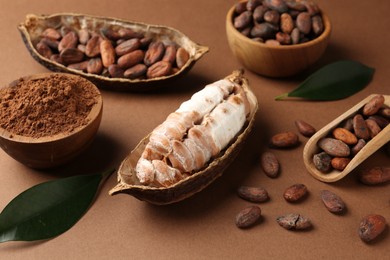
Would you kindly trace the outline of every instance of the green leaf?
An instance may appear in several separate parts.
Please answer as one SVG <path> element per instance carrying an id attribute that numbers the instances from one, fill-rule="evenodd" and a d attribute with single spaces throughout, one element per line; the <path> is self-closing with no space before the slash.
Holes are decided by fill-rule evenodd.
<path id="1" fill-rule="evenodd" d="M 298 97 L 313 100 L 336 100 L 345 98 L 352 95 L 365 87 L 371 80 L 374 73 L 374 69 L 366 66 L 358 62 L 349 60 L 343 60 L 329 64 L 320 69 L 308 77 L 304 82 L 291 92 L 280 95 L 275 98 L 275 100 L 281 100 L 287 97 Z"/>
<path id="2" fill-rule="evenodd" d="M 88 210 L 92 203 L 100 186 L 114 170 L 110 170 L 101 174 L 85 175 L 76 176 L 45 182 L 34 186 L 23 192 L 13 199 L 4 209 L 0 215 L 0 242 L 13 241 L 30 241 L 46 239 L 57 236 L 70 229 L 84 214 Z"/>

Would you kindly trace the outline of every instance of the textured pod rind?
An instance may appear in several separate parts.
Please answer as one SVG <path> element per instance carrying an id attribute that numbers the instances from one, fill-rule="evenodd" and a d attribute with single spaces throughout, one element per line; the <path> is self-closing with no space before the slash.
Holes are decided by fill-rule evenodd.
<path id="1" fill-rule="evenodd" d="M 200 45 L 194 42 L 187 36 L 174 28 L 160 25 L 155 25 L 138 22 L 128 21 L 115 18 L 69 13 L 57 13 L 59 14 L 45 15 L 40 16 L 32 14 L 27 15 L 25 22 L 19 24 L 18 28 L 24 44 L 32 57 L 39 63 L 48 69 L 55 72 L 62 72 L 76 74 L 84 77 L 96 84 L 100 88 L 104 88 L 134 91 L 143 91 L 152 90 L 161 87 L 166 87 L 170 85 L 161 83 L 168 83 L 182 76 L 191 69 L 194 64 L 205 54 L 209 51 L 208 47 Z M 164 42 L 173 41 L 188 51 L 190 57 L 186 64 L 177 72 L 172 75 L 149 79 L 110 78 L 105 76 L 82 72 L 74 69 L 70 69 L 63 65 L 42 56 L 38 52 L 34 46 L 39 41 L 42 31 L 49 27 L 58 28 L 64 25 L 72 28 L 83 29 L 85 28 L 91 31 L 99 32 L 106 28 L 113 26 L 120 28 L 128 28 L 133 29 L 137 32 L 142 32 L 145 36 L 149 36 Z"/>
<path id="2" fill-rule="evenodd" d="M 169 204 L 181 201 L 201 191 L 222 175 L 224 171 L 239 153 L 254 126 L 255 116 L 258 109 L 257 99 L 250 89 L 248 82 L 242 75 L 242 71 L 235 71 L 225 79 L 237 82 L 241 82 L 249 100 L 250 104 L 250 113 L 245 124 L 239 133 L 227 148 L 221 151 L 221 153 L 215 158 L 203 169 L 191 175 L 168 187 L 154 187 L 141 185 L 138 180 L 135 171 L 135 167 L 145 147 L 149 141 L 149 135 L 143 138 L 137 146 L 131 152 L 122 163 L 118 170 L 118 184 L 108 193 L 111 195 L 122 193 L 126 193 L 139 199 L 153 204 L 160 205 Z"/>

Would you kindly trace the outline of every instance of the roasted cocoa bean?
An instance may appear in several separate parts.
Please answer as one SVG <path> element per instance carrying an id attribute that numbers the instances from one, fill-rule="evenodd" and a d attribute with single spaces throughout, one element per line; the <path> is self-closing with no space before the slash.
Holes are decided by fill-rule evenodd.
<path id="1" fill-rule="evenodd" d="M 288 8 L 298 11 L 302 11 L 301 12 L 306 10 L 306 9 L 305 5 L 301 2 L 303 1 L 289 0 L 285 0 L 285 4 L 286 4 Z"/>
<path id="2" fill-rule="evenodd" d="M 331 168 L 331 162 L 332 158 L 325 152 L 321 152 L 319 153 L 314 155 L 313 158 L 313 163 L 317 170 L 318 169 L 320 171 L 324 173 L 328 172 Z"/>
<path id="3" fill-rule="evenodd" d="M 291 36 L 289 34 L 281 32 L 278 32 L 276 35 L 276 39 L 279 43 L 283 45 L 287 45 L 291 44 Z"/>
<path id="4" fill-rule="evenodd" d="M 350 158 L 340 157 L 333 157 L 331 161 L 331 166 L 335 169 L 341 171 L 343 171 L 348 164 L 351 160 Z"/>
<path id="5" fill-rule="evenodd" d="M 143 51 L 138 49 L 138 50 L 133 51 L 122 56 L 118 58 L 117 63 L 119 67 L 125 70 L 137 64 L 142 62 L 144 60 L 145 54 Z"/>
<path id="6" fill-rule="evenodd" d="M 145 53 L 144 61 L 145 65 L 149 67 L 150 66 L 158 61 L 160 61 L 162 58 L 164 54 L 165 50 L 165 48 L 162 42 L 152 42 L 149 46 L 148 50 Z"/>
<path id="7" fill-rule="evenodd" d="M 254 9 L 253 14 L 253 19 L 258 23 L 260 23 L 264 21 L 264 15 L 267 10 L 267 8 L 265 6 L 261 5 L 259 6 L 258 6 Z"/>
<path id="8" fill-rule="evenodd" d="M 176 56 L 176 64 L 179 69 L 180 69 L 186 65 L 190 57 L 189 53 L 184 49 L 185 48 L 180 47 L 177 49 Z"/>
<path id="9" fill-rule="evenodd" d="M 269 10 L 264 13 L 264 21 L 269 23 L 278 25 L 280 20 L 280 16 L 279 12 L 278 12 L 274 10 Z"/>
<path id="10" fill-rule="evenodd" d="M 248 4 L 245 2 L 239 2 L 235 4 L 235 12 L 236 14 L 240 14 L 248 9 L 247 8 L 246 6 Z"/>
<path id="11" fill-rule="evenodd" d="M 70 64 L 67 66 L 68 68 L 78 70 L 85 72 L 87 72 L 87 69 L 88 61 L 82 61 L 82 62 Z"/>
<path id="12" fill-rule="evenodd" d="M 312 29 L 315 35 L 318 36 L 324 31 L 324 27 L 322 19 L 322 17 L 318 15 L 311 17 L 312 23 Z"/>
<path id="13" fill-rule="evenodd" d="M 75 48 L 69 48 L 62 50 L 60 54 L 61 61 L 62 61 L 64 65 L 70 65 L 68 64 L 78 63 L 82 61 L 84 57 L 84 53 L 79 50 Z"/>
<path id="14" fill-rule="evenodd" d="M 78 43 L 78 37 L 76 33 L 72 31 L 68 33 L 67 33 L 60 41 L 58 45 L 58 51 L 60 52 L 65 49 L 74 48 L 76 48 Z"/>
<path id="15" fill-rule="evenodd" d="M 252 11 L 258 6 L 261 4 L 261 0 L 248 0 L 246 4 L 246 9 L 250 11 Z"/>
<path id="16" fill-rule="evenodd" d="M 258 222 L 261 217 L 261 211 L 260 207 L 256 206 L 250 206 L 246 208 L 245 208 L 238 213 L 235 220 L 236 226 L 239 228 L 246 228 L 250 227 L 254 225 Z"/>
<path id="17" fill-rule="evenodd" d="M 298 130 L 303 136 L 310 137 L 316 133 L 316 129 L 313 126 L 302 120 L 295 120 L 295 124 Z"/>
<path id="18" fill-rule="evenodd" d="M 348 145 L 352 145 L 356 144 L 358 140 L 356 136 L 348 130 L 343 128 L 337 127 L 339 128 L 335 128 L 332 132 L 333 137 L 343 142 Z"/>
<path id="19" fill-rule="evenodd" d="M 153 78 L 166 76 L 170 74 L 171 74 L 172 67 L 171 63 L 164 61 L 158 61 L 149 67 L 146 74 L 147 76 L 147 78 Z"/>
<path id="20" fill-rule="evenodd" d="M 366 119 L 368 120 L 365 120 L 367 128 L 368 128 L 370 136 L 371 139 L 375 137 L 381 130 L 381 129 L 377 123 L 376 122 L 376 121 L 370 119 Z"/>
<path id="21" fill-rule="evenodd" d="M 294 28 L 291 33 L 291 36 L 292 44 L 298 44 L 300 41 L 300 32 L 298 28 Z"/>
<path id="22" fill-rule="evenodd" d="M 320 11 L 320 10 L 317 4 L 314 2 L 310 0 L 305 0 L 307 1 L 303 1 L 303 5 L 304 4 L 307 11 L 311 16 L 313 16 L 319 13 Z"/>
<path id="23" fill-rule="evenodd" d="M 286 229 L 291 230 L 304 230 L 308 229 L 312 227 L 312 224 L 310 219 L 302 215 L 295 213 L 290 213 L 292 214 L 288 214 L 281 216 L 277 217 L 276 222 L 281 226 Z"/>
<path id="24" fill-rule="evenodd" d="M 357 154 L 366 144 L 366 141 L 363 139 L 359 139 L 355 146 L 354 145 L 351 149 L 351 153 L 353 156 Z"/>
<path id="25" fill-rule="evenodd" d="M 303 12 L 299 14 L 296 19 L 296 25 L 300 32 L 304 34 L 309 34 L 311 30 L 312 26 L 311 17 L 309 13 L 307 12 Z"/>
<path id="26" fill-rule="evenodd" d="M 378 185 L 390 182 L 390 167 L 374 167 L 372 168 L 363 170 L 358 173 L 358 178 L 361 183 L 368 185 Z"/>
<path id="27" fill-rule="evenodd" d="M 318 141 L 318 146 L 329 155 L 337 157 L 348 157 L 350 154 L 350 149 L 348 145 L 341 141 L 333 138 L 323 138 Z"/>
<path id="28" fill-rule="evenodd" d="M 88 73 L 97 74 L 101 74 L 102 70 L 103 72 L 103 66 L 104 68 L 101 58 L 97 57 L 98 58 L 93 58 L 88 61 L 87 70 Z"/>
<path id="29" fill-rule="evenodd" d="M 264 202 L 269 200 L 269 196 L 267 191 L 264 188 L 260 187 L 240 186 L 237 191 L 239 197 L 243 199 L 248 201 L 257 203 Z"/>
<path id="30" fill-rule="evenodd" d="M 124 71 L 120 66 L 116 64 L 113 64 L 108 67 L 108 69 L 109 75 L 114 78 L 120 78 L 124 77 Z"/>
<path id="31" fill-rule="evenodd" d="M 135 50 L 139 49 L 141 44 L 139 39 L 138 38 L 134 38 L 132 39 L 126 40 L 121 43 L 115 47 L 115 52 L 117 56 L 121 56 L 125 54 L 129 53 Z"/>
<path id="32" fill-rule="evenodd" d="M 147 71 L 147 66 L 143 64 L 138 64 L 129 68 L 124 71 L 124 77 L 126 78 L 133 79 L 140 78 L 140 77 L 145 75 Z"/>
<path id="33" fill-rule="evenodd" d="M 172 45 L 168 45 L 165 50 L 164 56 L 163 56 L 162 60 L 164 61 L 171 62 L 169 63 L 174 64 L 176 59 L 176 46 Z"/>
<path id="34" fill-rule="evenodd" d="M 382 107 L 384 104 L 384 102 L 385 100 L 383 95 L 376 95 L 370 100 L 369 100 L 367 104 L 365 104 L 362 111 L 363 115 L 368 116 L 376 114 Z"/>
<path id="35" fill-rule="evenodd" d="M 280 27 L 282 31 L 283 32 L 288 34 L 292 34 L 291 33 L 294 28 L 294 22 L 290 14 L 286 13 L 283 13 L 280 18 Z"/>
<path id="36" fill-rule="evenodd" d="M 384 128 L 390 123 L 390 120 L 389 120 L 386 118 L 380 115 L 374 114 L 376 115 L 372 115 L 367 118 L 374 121 L 378 124 L 379 127 L 383 129 Z"/>
<path id="37" fill-rule="evenodd" d="M 100 54 L 100 43 L 102 39 L 99 35 L 93 35 L 88 41 L 86 45 L 85 54 L 89 57 L 94 57 Z"/>
<path id="38" fill-rule="evenodd" d="M 358 233 L 360 238 L 365 242 L 370 242 L 372 241 L 382 234 L 386 228 L 387 225 L 386 220 L 382 215 L 376 214 L 371 214 L 364 216 L 359 225 Z"/>
<path id="39" fill-rule="evenodd" d="M 307 187 L 303 184 L 294 184 L 286 189 L 283 194 L 284 199 L 289 202 L 296 202 L 301 200 L 306 196 L 308 192 Z"/>
<path id="40" fill-rule="evenodd" d="M 299 143 L 299 136 L 294 133 L 290 131 L 285 132 L 279 133 L 273 136 L 272 135 L 271 141 L 270 143 L 272 147 L 281 148 L 287 148 L 297 146 Z"/>
<path id="41" fill-rule="evenodd" d="M 42 33 L 42 37 L 48 38 L 53 40 L 56 41 L 60 40 L 62 37 L 62 36 L 56 29 L 49 27 L 50 28 L 46 28 Z"/>
<path id="42" fill-rule="evenodd" d="M 259 37 L 263 39 L 267 39 L 274 38 L 276 33 L 278 30 L 278 28 L 274 25 L 269 23 L 263 22 L 265 23 L 256 24 L 251 30 L 251 34 L 250 32 L 251 37 Z"/>
<path id="43" fill-rule="evenodd" d="M 264 0 L 262 4 L 269 8 L 271 8 L 270 9 L 278 11 L 279 13 L 283 13 L 288 11 L 288 8 L 284 0 Z"/>
<path id="44" fill-rule="evenodd" d="M 242 29 L 249 26 L 251 22 L 252 18 L 252 12 L 250 11 L 246 11 L 242 13 L 239 16 L 235 17 L 234 22 L 234 27 L 237 29 Z"/>
<path id="45" fill-rule="evenodd" d="M 337 195 L 335 193 L 328 190 L 321 190 L 320 195 L 323 203 L 329 212 L 338 214 L 342 213 L 346 210 L 346 206 L 343 200 Z"/>
<path id="46" fill-rule="evenodd" d="M 278 176 L 280 169 L 280 165 L 278 160 L 275 154 L 271 152 L 264 152 L 261 156 L 260 160 L 262 169 L 267 176 L 271 178 L 275 178 Z"/>
<path id="47" fill-rule="evenodd" d="M 354 132 L 357 137 L 362 139 L 367 140 L 370 138 L 370 134 L 368 128 L 364 119 L 362 115 L 360 114 L 358 114 L 353 117 L 353 126 Z"/>
<path id="48" fill-rule="evenodd" d="M 36 46 L 36 48 L 39 54 L 48 59 L 50 59 L 50 58 L 53 54 L 52 50 L 49 47 L 49 46 L 42 41 L 40 41 Z"/>

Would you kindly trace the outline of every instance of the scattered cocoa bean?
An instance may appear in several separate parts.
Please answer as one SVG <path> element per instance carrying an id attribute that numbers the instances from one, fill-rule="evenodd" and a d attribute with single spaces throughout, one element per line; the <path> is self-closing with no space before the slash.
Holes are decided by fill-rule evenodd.
<path id="1" fill-rule="evenodd" d="M 240 186 L 238 189 L 238 196 L 245 200 L 252 202 L 256 202 L 256 203 L 268 201 L 269 200 L 269 196 L 267 191 L 264 188 L 260 187 Z"/>
<path id="2" fill-rule="evenodd" d="M 312 227 L 312 224 L 310 219 L 302 215 L 295 213 L 290 213 L 292 214 L 288 214 L 281 216 L 277 217 L 276 222 L 281 226 L 286 229 L 291 230 L 304 230 L 308 229 Z"/>
<path id="3" fill-rule="evenodd" d="M 383 233 L 386 228 L 387 225 L 386 220 L 382 215 L 376 214 L 371 214 L 364 216 L 359 225 L 358 233 L 361 239 L 365 242 L 370 242 L 374 240 Z"/>
<path id="4" fill-rule="evenodd" d="M 260 207 L 256 206 L 250 206 L 246 208 L 245 208 L 238 213 L 235 220 L 236 226 L 239 228 L 247 228 L 252 226 L 256 224 L 259 220 L 261 216 L 261 211 Z"/>
<path id="5" fill-rule="evenodd" d="M 260 160 L 262 169 L 267 176 L 271 178 L 275 178 L 278 176 L 280 169 L 280 165 L 278 160 L 275 154 L 271 152 L 264 152 L 261 156 Z"/>
<path id="6" fill-rule="evenodd" d="M 346 208 L 344 201 L 337 195 L 334 193 L 328 190 L 321 190 L 320 194 L 321 198 L 322 201 L 326 208 L 332 213 L 334 213 L 339 214 L 344 212 Z"/>
<path id="7" fill-rule="evenodd" d="M 294 133 L 290 131 L 286 131 L 288 132 L 284 132 L 276 134 L 273 136 L 272 137 L 270 143 L 272 147 L 279 148 L 287 148 L 297 146 L 299 143 L 299 136 Z"/>
<path id="8" fill-rule="evenodd" d="M 372 168 L 363 170 L 358 173 L 358 178 L 361 183 L 368 185 L 375 185 L 384 184 L 388 182 L 390 182 L 390 167 L 374 167 Z"/>
<path id="9" fill-rule="evenodd" d="M 316 129 L 313 126 L 302 120 L 295 120 L 295 124 L 298 130 L 303 136 L 310 137 L 314 134 L 316 133 Z"/>
<path id="10" fill-rule="evenodd" d="M 286 201 L 291 202 L 296 202 L 304 198 L 307 194 L 308 193 L 307 188 L 304 184 L 294 184 L 286 189 L 284 192 L 283 196 Z"/>
<path id="11" fill-rule="evenodd" d="M 341 141 L 333 138 L 323 138 L 318 141 L 318 146 L 329 155 L 339 157 L 348 157 L 350 154 L 350 149 L 348 145 Z"/>

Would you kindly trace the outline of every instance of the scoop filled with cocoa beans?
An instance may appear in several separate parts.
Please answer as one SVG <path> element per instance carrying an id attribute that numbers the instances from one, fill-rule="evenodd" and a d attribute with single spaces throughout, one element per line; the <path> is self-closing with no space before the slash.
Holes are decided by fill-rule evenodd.
<path id="1" fill-rule="evenodd" d="M 363 100 L 346 112 L 324 127 L 309 139 L 304 149 L 304 162 L 307 169 L 315 178 L 325 182 L 334 182 L 344 177 L 375 152 L 390 141 L 390 96 L 387 95 L 373 94 Z"/>

